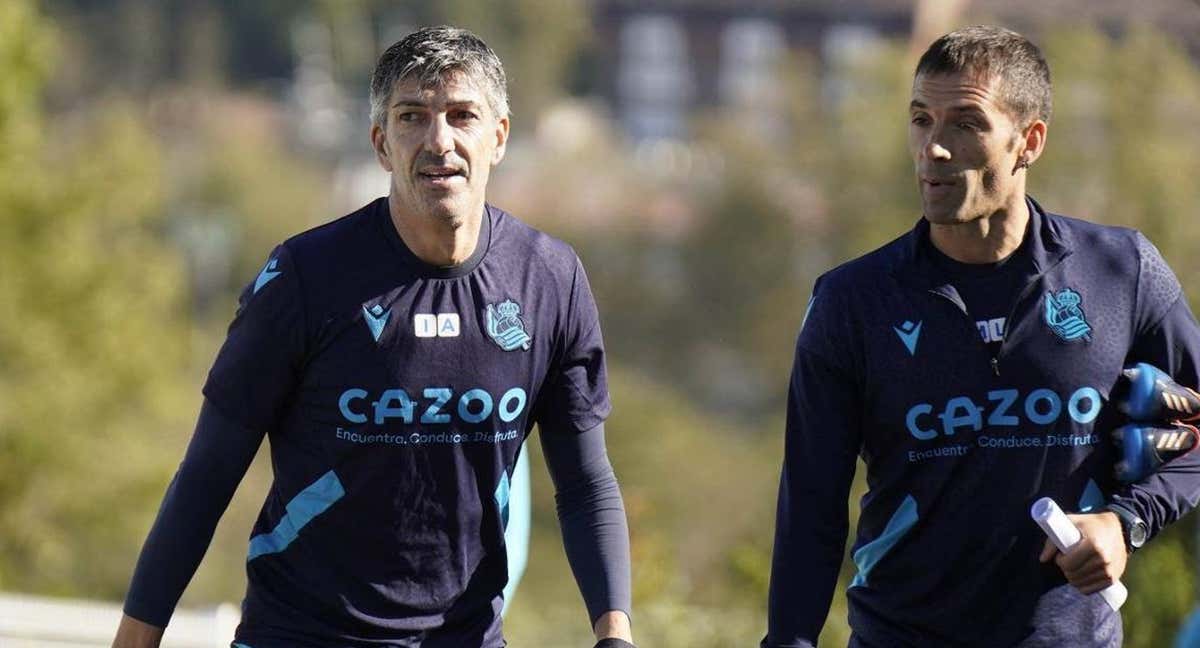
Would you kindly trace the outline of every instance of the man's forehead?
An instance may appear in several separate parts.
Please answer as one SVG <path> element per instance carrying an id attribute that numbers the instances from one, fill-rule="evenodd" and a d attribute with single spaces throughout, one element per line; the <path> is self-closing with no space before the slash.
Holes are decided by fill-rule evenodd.
<path id="1" fill-rule="evenodd" d="M 458 70 L 450 70 L 434 80 L 418 78 L 414 75 L 398 80 L 393 88 L 391 103 L 429 103 L 439 102 L 454 103 L 486 103 L 484 94 L 480 86 L 470 75 Z"/>
<path id="2" fill-rule="evenodd" d="M 998 106 L 998 79 L 993 75 L 965 72 L 963 73 L 927 73 L 919 75 L 914 79 L 912 90 L 912 103 L 914 107 L 936 103 L 940 105 L 949 103 L 952 107 L 969 108 L 979 106 Z"/>

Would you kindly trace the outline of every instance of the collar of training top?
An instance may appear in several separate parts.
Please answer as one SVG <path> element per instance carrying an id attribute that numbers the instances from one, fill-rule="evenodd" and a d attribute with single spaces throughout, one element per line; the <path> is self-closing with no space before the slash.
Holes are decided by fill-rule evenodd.
<path id="1" fill-rule="evenodd" d="M 922 217 L 906 236 L 903 252 L 891 274 L 900 282 L 917 288 L 932 290 L 946 283 L 946 278 L 934 255 L 936 250 L 930 239 L 930 224 Z M 1028 255 L 1036 274 L 1040 274 L 1055 266 L 1072 253 L 1073 247 L 1068 235 L 1053 215 L 1048 215 L 1033 198 L 1027 196 L 1026 200 L 1029 207 L 1030 219 L 1026 234 L 1028 247 Z"/>

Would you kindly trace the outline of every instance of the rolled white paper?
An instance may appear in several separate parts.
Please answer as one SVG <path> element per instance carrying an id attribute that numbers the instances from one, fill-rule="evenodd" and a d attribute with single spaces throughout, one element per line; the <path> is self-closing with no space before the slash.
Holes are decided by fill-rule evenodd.
<path id="1" fill-rule="evenodd" d="M 1053 499 L 1046 497 L 1036 500 L 1031 509 L 1031 515 L 1033 519 L 1042 529 L 1060 551 L 1064 553 L 1081 539 L 1081 534 Z M 1124 585 L 1118 581 L 1098 593 L 1110 606 L 1114 611 L 1118 611 L 1127 599 L 1128 592 Z"/>

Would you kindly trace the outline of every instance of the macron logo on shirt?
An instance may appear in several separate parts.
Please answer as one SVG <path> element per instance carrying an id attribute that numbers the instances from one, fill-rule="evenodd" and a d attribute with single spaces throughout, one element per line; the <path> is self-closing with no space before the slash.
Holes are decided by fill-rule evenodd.
<path id="1" fill-rule="evenodd" d="M 377 304 L 368 309 L 364 304 L 363 309 L 364 318 L 370 330 L 375 341 L 379 341 L 390 315 L 390 309 L 384 309 L 381 305 Z"/>
<path id="2" fill-rule="evenodd" d="M 263 268 L 256 279 L 253 291 L 254 295 L 264 286 L 283 272 L 275 270 L 278 264 L 277 259 L 271 258 Z"/>
<path id="3" fill-rule="evenodd" d="M 893 329 L 899 337 L 911 355 L 914 357 L 923 321 L 914 323 L 906 320 L 898 327 L 893 327 Z"/>

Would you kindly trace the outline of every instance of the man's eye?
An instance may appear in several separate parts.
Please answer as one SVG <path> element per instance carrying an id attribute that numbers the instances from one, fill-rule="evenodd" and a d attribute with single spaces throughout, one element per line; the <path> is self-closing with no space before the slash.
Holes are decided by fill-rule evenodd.
<path id="1" fill-rule="evenodd" d="M 397 115 L 397 120 L 403 122 L 411 122 L 416 121 L 419 117 L 419 113 L 413 112 L 404 112 Z"/>
<path id="2" fill-rule="evenodd" d="M 971 132 L 976 132 L 982 129 L 977 123 L 969 121 L 958 122 L 958 127 L 964 130 Z"/>
<path id="3" fill-rule="evenodd" d="M 919 115 L 911 117 L 911 123 L 915 125 L 921 126 L 925 126 L 929 123 L 929 119 L 923 115 Z"/>
<path id="4" fill-rule="evenodd" d="M 453 113 L 452 117 L 459 120 L 472 120 L 478 117 L 473 112 L 464 110 L 460 110 Z"/>

